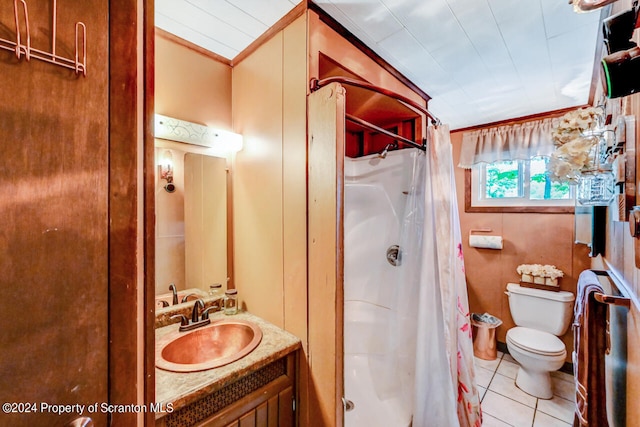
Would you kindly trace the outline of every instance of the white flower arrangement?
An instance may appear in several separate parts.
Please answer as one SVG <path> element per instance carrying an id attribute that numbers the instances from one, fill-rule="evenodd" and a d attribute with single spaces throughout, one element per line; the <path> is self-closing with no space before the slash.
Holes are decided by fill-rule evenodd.
<path id="1" fill-rule="evenodd" d="M 517 267 L 516 270 L 518 274 L 556 279 L 564 276 L 564 272 L 560 270 L 554 265 L 528 264 L 522 264 Z"/>
<path id="2" fill-rule="evenodd" d="M 585 132 L 594 129 L 598 125 L 601 114 L 597 108 L 593 107 L 586 107 L 566 113 L 560 120 L 559 124 L 552 132 L 552 136 L 557 146 L 562 145 L 573 140 L 577 137 L 581 137 Z"/>
<path id="3" fill-rule="evenodd" d="M 596 168 L 596 152 L 595 148 L 600 142 L 600 137 L 592 133 L 600 123 L 601 113 L 595 107 L 586 107 L 566 113 L 551 133 L 556 147 L 555 151 L 551 155 L 547 167 L 550 178 L 557 182 L 577 182 L 582 172 Z"/>

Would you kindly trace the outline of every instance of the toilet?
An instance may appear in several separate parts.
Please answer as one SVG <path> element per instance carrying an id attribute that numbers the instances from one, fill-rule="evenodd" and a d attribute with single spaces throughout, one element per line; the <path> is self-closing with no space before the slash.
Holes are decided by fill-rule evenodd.
<path id="1" fill-rule="evenodd" d="M 516 384 L 520 389 L 533 396 L 544 399 L 551 399 L 553 395 L 551 383 L 550 372 L 560 369 L 564 364 L 567 353 L 564 343 L 558 337 L 563 335 L 567 330 L 572 318 L 574 297 L 573 293 L 565 291 L 550 291 L 523 287 L 517 284 L 509 283 L 505 292 L 508 296 L 510 312 L 516 326 L 508 330 L 506 336 L 506 342 L 509 353 L 520 365 L 516 379 Z"/>

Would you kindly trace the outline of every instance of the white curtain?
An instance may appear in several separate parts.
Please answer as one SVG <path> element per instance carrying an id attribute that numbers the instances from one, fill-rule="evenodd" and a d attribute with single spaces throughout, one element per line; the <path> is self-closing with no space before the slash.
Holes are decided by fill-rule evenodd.
<path id="1" fill-rule="evenodd" d="M 551 136 L 552 129 L 558 123 L 556 118 L 528 122 L 520 124 L 490 128 L 464 133 L 462 142 L 460 159 L 458 166 L 464 168 L 470 168 L 475 164 L 483 162 L 488 163 L 509 160 L 527 160 L 534 156 L 549 156 L 554 149 L 553 140 Z"/>
<path id="2" fill-rule="evenodd" d="M 382 372 L 375 387 L 381 398 L 399 394 L 412 402 L 413 427 L 477 427 L 481 425 L 480 403 L 475 381 L 471 332 L 458 212 L 449 131 L 447 125 L 428 128 L 428 150 L 426 154 L 415 152 L 413 178 L 406 207 L 401 236 L 402 269 L 400 281 L 391 306 L 395 314 L 386 331 L 387 349 L 386 364 L 394 367 L 392 377 Z"/>

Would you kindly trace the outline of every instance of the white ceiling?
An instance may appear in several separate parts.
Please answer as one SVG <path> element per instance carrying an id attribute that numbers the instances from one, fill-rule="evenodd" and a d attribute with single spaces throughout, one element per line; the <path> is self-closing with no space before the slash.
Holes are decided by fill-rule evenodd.
<path id="1" fill-rule="evenodd" d="M 599 28 L 600 11 L 577 14 L 565 0 L 316 0 L 314 2 L 409 79 L 432 97 L 428 108 L 453 129 L 482 124 L 581 105 L 588 102 Z M 293 0 L 156 0 L 156 26 L 229 59 L 233 58 L 300 2 Z"/>

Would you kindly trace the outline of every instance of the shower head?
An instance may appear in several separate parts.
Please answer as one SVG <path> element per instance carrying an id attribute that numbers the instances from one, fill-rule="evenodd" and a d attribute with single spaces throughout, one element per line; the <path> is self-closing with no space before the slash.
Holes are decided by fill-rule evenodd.
<path id="1" fill-rule="evenodd" d="M 385 146 L 383 150 L 378 153 L 378 158 L 385 159 L 390 149 L 397 149 L 398 147 L 398 145 L 396 141 L 390 143 Z"/>

